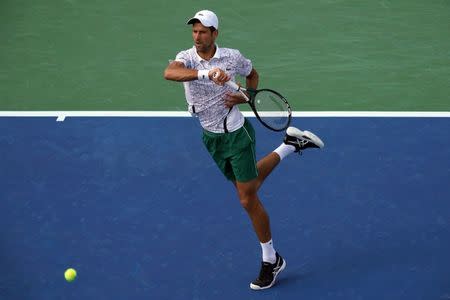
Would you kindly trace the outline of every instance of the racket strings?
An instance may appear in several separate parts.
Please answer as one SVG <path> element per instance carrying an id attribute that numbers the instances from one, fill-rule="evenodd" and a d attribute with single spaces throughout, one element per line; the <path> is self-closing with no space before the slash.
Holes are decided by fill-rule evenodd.
<path id="1" fill-rule="evenodd" d="M 278 95 L 270 91 L 261 91 L 256 94 L 253 102 L 258 115 L 261 121 L 270 127 L 276 130 L 281 130 L 285 129 L 289 125 L 290 119 L 290 109 L 288 104 Z"/>

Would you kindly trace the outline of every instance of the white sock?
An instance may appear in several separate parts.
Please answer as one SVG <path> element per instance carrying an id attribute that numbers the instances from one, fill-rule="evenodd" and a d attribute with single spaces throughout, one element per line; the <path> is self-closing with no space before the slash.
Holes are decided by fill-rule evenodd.
<path id="1" fill-rule="evenodd" d="M 295 146 L 291 145 L 289 145 L 282 143 L 278 148 L 273 151 L 274 152 L 278 154 L 280 158 L 280 160 L 284 159 L 287 156 L 295 151 Z"/>
<path id="2" fill-rule="evenodd" d="M 262 252 L 262 259 L 264 262 L 268 262 L 272 264 L 276 262 L 276 254 L 275 249 L 274 249 L 272 240 L 269 241 L 265 243 L 259 243 L 261 244 Z"/>

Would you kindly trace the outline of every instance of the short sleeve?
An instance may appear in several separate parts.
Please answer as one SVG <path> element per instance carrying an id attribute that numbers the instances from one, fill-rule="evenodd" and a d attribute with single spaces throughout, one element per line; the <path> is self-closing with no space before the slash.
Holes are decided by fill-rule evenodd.
<path id="1" fill-rule="evenodd" d="M 240 53 L 237 49 L 233 56 L 235 63 L 236 73 L 240 75 L 245 77 L 249 75 L 251 72 L 253 67 L 252 64 L 251 60 L 247 59 Z"/>
<path id="2" fill-rule="evenodd" d="M 188 51 L 180 51 L 176 56 L 175 61 L 182 62 L 186 67 L 187 68 L 191 68 L 191 61 L 190 56 Z"/>

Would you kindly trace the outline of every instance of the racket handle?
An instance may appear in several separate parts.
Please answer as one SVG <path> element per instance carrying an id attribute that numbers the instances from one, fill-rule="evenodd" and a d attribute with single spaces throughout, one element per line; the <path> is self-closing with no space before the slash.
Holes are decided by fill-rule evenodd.
<path id="1" fill-rule="evenodd" d="M 234 90 L 237 91 L 244 90 L 246 89 L 241 88 L 239 85 L 234 82 L 230 80 L 224 84 L 226 84 L 226 85 L 230 87 Z M 216 78 L 218 76 L 218 72 L 216 72 L 213 74 L 213 78 Z"/>
<path id="2" fill-rule="evenodd" d="M 234 82 L 230 80 L 231 81 L 226 82 L 225 84 L 230 87 L 234 90 L 236 91 L 240 91 L 241 89 L 241 87 L 237 84 Z"/>
<path id="3" fill-rule="evenodd" d="M 225 83 L 225 84 L 230 87 L 234 90 L 240 92 L 247 102 L 251 101 L 250 100 L 246 94 L 243 92 L 247 90 L 246 89 L 241 87 L 237 84 L 231 80 Z"/>
<path id="4" fill-rule="evenodd" d="M 241 93 L 247 102 L 251 101 L 250 100 L 246 94 L 243 92 L 247 90 L 244 88 L 243 88 L 233 81 L 229 80 L 230 81 L 225 82 L 226 85 L 232 88 L 232 89 Z M 214 73 L 213 75 L 214 79 L 218 74 L 219 73 Z"/>

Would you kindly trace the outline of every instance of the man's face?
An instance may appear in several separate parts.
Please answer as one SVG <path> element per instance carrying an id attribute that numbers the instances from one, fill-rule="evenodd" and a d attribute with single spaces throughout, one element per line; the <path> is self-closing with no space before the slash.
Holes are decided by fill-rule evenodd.
<path id="1" fill-rule="evenodd" d="M 215 40 L 217 36 L 217 30 L 216 30 L 212 32 L 209 28 L 204 26 L 200 23 L 195 23 L 192 27 L 192 33 L 193 39 L 197 52 L 206 52 L 208 51 L 214 46 Z"/>

